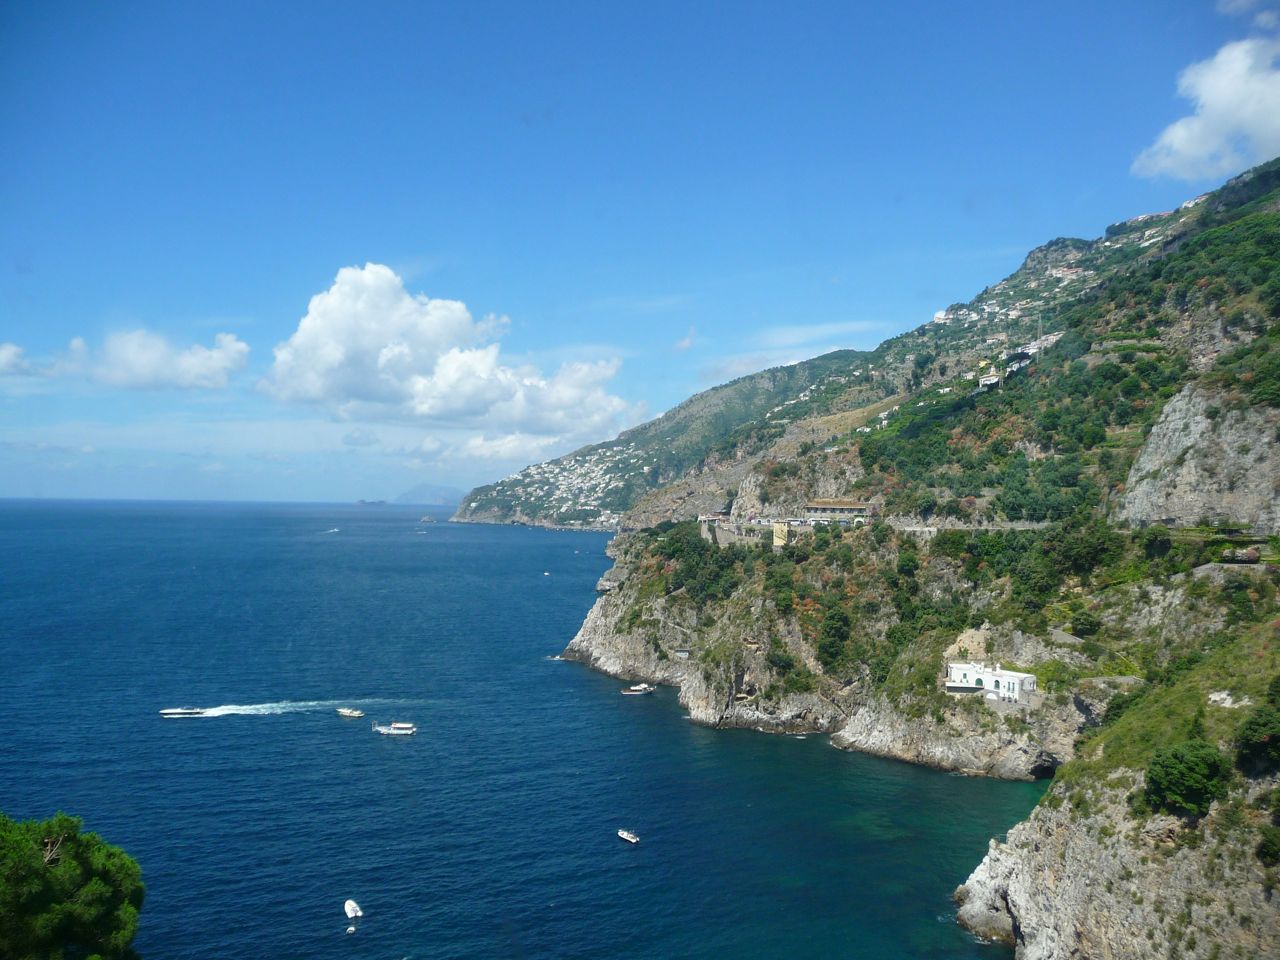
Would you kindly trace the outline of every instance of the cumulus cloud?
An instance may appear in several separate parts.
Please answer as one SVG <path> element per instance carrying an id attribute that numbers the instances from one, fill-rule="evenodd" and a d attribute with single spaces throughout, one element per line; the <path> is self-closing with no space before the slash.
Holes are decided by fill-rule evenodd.
<path id="1" fill-rule="evenodd" d="M 1178 77 L 1178 92 L 1194 104 L 1194 112 L 1168 126 L 1133 162 L 1132 172 L 1145 177 L 1167 176 L 1188 181 L 1232 174 L 1251 164 L 1280 154 L 1280 72 L 1275 63 L 1280 54 L 1280 40 L 1273 37 L 1255 37 L 1226 44 L 1211 58 L 1188 66 Z"/>
<path id="2" fill-rule="evenodd" d="M 602 434 L 631 413 L 626 403 L 605 389 L 619 367 L 618 360 L 566 362 L 549 376 L 533 366 L 504 364 L 497 339 L 506 328 L 507 319 L 490 316 L 476 321 L 462 302 L 409 294 L 399 276 L 387 266 L 371 264 L 340 269 L 330 289 L 315 295 L 292 337 L 275 347 L 275 362 L 263 387 L 282 399 L 322 405 L 350 419 L 407 419 L 504 435 L 534 435 L 559 439 Z"/>
<path id="3" fill-rule="evenodd" d="M 0 344 L 0 374 L 25 374 L 42 378 L 86 378 L 115 387 L 130 388 L 174 387 L 188 389 L 217 389 L 226 387 L 232 374 L 244 367 L 250 347 L 231 333 L 218 333 L 211 348 L 198 344 L 183 348 L 176 347 L 162 335 L 140 329 L 108 335 L 99 349 L 93 351 L 82 337 L 74 337 L 60 355 L 37 362 L 29 362 L 23 356 L 23 349 L 12 343 Z"/>
<path id="4" fill-rule="evenodd" d="M 0 376 L 21 374 L 27 372 L 28 365 L 23 356 L 23 349 L 14 343 L 6 342 L 0 344 Z"/>
<path id="5" fill-rule="evenodd" d="M 532 462 L 543 458 L 549 454 L 555 445 L 555 438 L 518 433 L 513 433 L 495 437 L 478 436 L 469 438 L 457 448 L 457 453 L 468 458 L 495 460 L 522 460 Z"/>
<path id="6" fill-rule="evenodd" d="M 167 387 L 216 389 L 227 386 L 230 375 L 243 367 L 249 354 L 249 346 L 231 333 L 218 333 L 212 348 L 197 344 L 184 349 L 175 347 L 163 336 L 144 330 L 109 334 L 92 365 L 92 374 L 96 380 L 118 387 L 140 388 Z"/>

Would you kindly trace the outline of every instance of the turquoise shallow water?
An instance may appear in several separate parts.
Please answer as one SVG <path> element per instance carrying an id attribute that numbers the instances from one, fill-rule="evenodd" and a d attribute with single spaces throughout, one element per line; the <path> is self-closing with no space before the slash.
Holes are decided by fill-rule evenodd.
<path id="1" fill-rule="evenodd" d="M 1031 809 L 1040 787 L 960 777 L 831 749 L 821 736 L 802 739 L 699 728 L 686 721 L 670 689 L 642 699 L 620 697 L 618 682 L 571 663 L 548 660 L 572 637 L 594 597 L 593 582 L 608 565 L 603 535 L 417 522 L 421 511 L 394 507 L 10 502 L 0 502 L 0 647 L 5 679 L 0 705 L 0 810 L 24 819 L 66 809 L 139 859 L 148 891 L 137 947 L 145 958 L 366 958 L 553 957 L 1004 958 L 1006 951 L 976 943 L 953 923 L 949 893 L 982 857 L 989 837 L 1004 832 Z M 341 704 L 361 706 L 371 719 L 416 721 L 417 737 L 387 739 L 333 713 Z M 188 705 L 222 708 L 212 717 L 162 721 L 158 709 Z M 366 910 L 353 936 L 340 909 L 351 896 Z M 642 835 L 634 848 L 614 836 L 623 825 Z"/>

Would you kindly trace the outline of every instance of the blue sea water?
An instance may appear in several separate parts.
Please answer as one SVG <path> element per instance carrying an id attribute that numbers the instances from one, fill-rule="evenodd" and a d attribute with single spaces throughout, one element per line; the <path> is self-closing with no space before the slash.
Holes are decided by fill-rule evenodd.
<path id="1" fill-rule="evenodd" d="M 418 522 L 421 510 L 375 506 L 9 502 L 0 502 L 0 811 L 22 819 L 66 810 L 140 860 L 148 893 L 136 946 L 145 958 L 712 958 L 1002 958 L 1005 950 L 976 943 L 953 923 L 950 893 L 984 854 L 987 842 L 1028 813 L 1040 787 L 961 777 L 833 749 L 818 735 L 803 739 L 700 728 L 688 722 L 669 689 L 650 697 L 620 697 L 620 682 L 552 657 L 570 640 L 594 598 L 593 583 L 607 565 L 604 535 Z M 372 719 L 416 721 L 419 735 L 394 739 L 371 733 Z M 217 707 L 216 716 L 165 721 L 159 709 L 186 705 Z M 341 905 L 350 896 L 366 911 L 352 936 Z M 337 705 L 359 706 L 368 719 L 342 720 Z M 615 837 L 620 826 L 643 837 L 632 847 Z"/>

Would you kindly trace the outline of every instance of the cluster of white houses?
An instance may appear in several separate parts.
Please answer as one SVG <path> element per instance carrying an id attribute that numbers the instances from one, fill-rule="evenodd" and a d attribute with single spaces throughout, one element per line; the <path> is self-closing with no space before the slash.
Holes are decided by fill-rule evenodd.
<path id="1" fill-rule="evenodd" d="M 993 666 L 971 661 L 948 663 L 944 687 L 948 693 L 963 694 L 982 694 L 986 699 L 1008 702 L 1026 702 L 1037 689 L 1035 675 L 1003 669 L 999 664 Z"/>

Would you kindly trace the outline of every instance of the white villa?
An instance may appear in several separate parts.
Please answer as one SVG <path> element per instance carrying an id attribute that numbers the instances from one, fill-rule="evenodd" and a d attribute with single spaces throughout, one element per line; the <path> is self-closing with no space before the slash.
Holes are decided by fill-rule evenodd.
<path id="1" fill-rule="evenodd" d="M 1037 689 L 1035 675 L 1006 670 L 998 664 L 993 667 L 975 662 L 948 662 L 945 686 L 947 693 L 982 693 L 986 699 L 1013 702 L 1025 701 Z"/>

